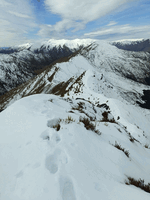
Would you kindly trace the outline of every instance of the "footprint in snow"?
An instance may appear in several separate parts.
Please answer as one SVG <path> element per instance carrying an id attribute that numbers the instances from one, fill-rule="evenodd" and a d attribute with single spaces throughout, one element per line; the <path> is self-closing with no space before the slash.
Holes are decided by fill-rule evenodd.
<path id="1" fill-rule="evenodd" d="M 41 138 L 44 140 L 49 140 L 50 139 L 49 132 L 47 130 L 41 133 Z"/>
<path id="2" fill-rule="evenodd" d="M 53 155 L 49 155 L 46 159 L 45 164 L 46 168 L 48 169 L 51 174 L 55 174 L 58 170 L 58 166 L 57 155 L 54 153 Z"/>
<path id="3" fill-rule="evenodd" d="M 62 140 L 61 139 L 59 135 L 59 134 L 56 133 L 52 135 L 51 139 L 53 142 L 57 144 L 58 143 Z"/>
<path id="4" fill-rule="evenodd" d="M 72 180 L 70 178 L 66 177 L 67 178 L 61 178 L 60 181 L 60 189 L 62 197 L 63 200 L 76 200 L 76 194 L 75 196 L 74 186 Z"/>
<path id="5" fill-rule="evenodd" d="M 67 164 L 68 162 L 68 158 L 65 152 L 64 152 L 59 149 L 58 149 L 56 150 L 55 150 L 53 154 L 46 157 L 45 164 L 46 168 L 48 169 L 51 174 L 53 174 L 57 173 L 58 169 L 61 163 L 62 164 Z"/>

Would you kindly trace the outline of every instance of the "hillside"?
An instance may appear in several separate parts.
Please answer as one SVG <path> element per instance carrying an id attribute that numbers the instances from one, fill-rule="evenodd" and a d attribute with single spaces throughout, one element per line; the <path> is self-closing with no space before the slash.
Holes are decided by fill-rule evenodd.
<path id="1" fill-rule="evenodd" d="M 50 200 L 97 200 L 101 199 L 106 200 L 142 200 L 140 199 L 149 200 L 150 196 L 150 133 L 149 129 L 150 119 L 150 110 L 147 105 L 149 99 L 143 97 L 144 91 L 150 92 L 150 86 L 148 81 L 150 76 L 150 55 L 146 52 L 132 52 L 121 50 L 105 41 L 95 41 L 74 51 L 71 55 L 61 58 L 54 63 L 48 66 L 30 80 L 11 90 L 0 98 L 0 109 L 3 110 L 0 114 L 0 188 L 1 200 Z"/>
<path id="2" fill-rule="evenodd" d="M 119 98 L 128 100 L 129 99 L 135 102 L 138 100 L 140 101 L 143 90 L 149 88 L 147 80 L 149 80 L 150 68 L 150 56 L 148 53 L 140 52 L 131 52 L 120 50 L 106 42 L 102 41 L 100 43 L 96 42 L 75 52 L 71 56 L 65 57 L 60 59 L 55 63 L 46 67 L 45 70 L 27 82 L 12 90 L 5 95 L 1 96 L 0 103 L 0 110 L 4 109 L 10 104 L 16 100 L 21 98 L 32 94 L 47 93 L 57 94 L 63 96 L 73 90 L 73 86 L 78 88 L 79 80 L 83 78 L 82 74 L 85 73 L 85 77 L 89 70 L 91 70 L 91 75 L 96 76 L 93 81 L 95 81 L 99 86 L 94 89 L 98 92 L 103 93 L 107 96 L 112 98 L 118 96 L 119 92 Z M 80 93 L 80 89 L 77 93 Z"/>
<path id="3" fill-rule="evenodd" d="M 64 57 L 72 55 L 73 53 L 81 48 L 86 45 L 87 45 L 93 41 L 91 40 L 86 40 L 82 39 L 84 40 L 57 40 L 50 40 L 45 42 L 30 44 L 25 44 L 17 46 L 4 49 L 3 48 L 0 52 L 0 95 L 2 95 L 6 93 L 12 89 L 24 83 L 32 78 L 42 70 L 48 66 L 49 65 L 53 64 L 57 60 Z"/>

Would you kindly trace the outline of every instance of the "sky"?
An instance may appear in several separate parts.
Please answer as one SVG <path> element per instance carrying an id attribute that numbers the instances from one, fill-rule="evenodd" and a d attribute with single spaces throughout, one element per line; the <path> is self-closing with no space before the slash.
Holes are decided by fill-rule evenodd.
<path id="1" fill-rule="evenodd" d="M 139 39 L 143 38 L 145 39 L 150 38 L 150 0 L 77 0 L 0 0 L 0 47 L 23 44 L 24 43 L 30 43 L 38 41 L 43 41 L 51 39 L 67 39 L 86 38 L 99 39 L 113 41 L 124 39 Z"/>

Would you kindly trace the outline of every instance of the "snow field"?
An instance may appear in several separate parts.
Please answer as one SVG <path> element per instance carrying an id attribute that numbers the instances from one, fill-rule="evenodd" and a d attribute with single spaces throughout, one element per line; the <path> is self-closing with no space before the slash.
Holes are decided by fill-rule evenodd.
<path id="1" fill-rule="evenodd" d="M 133 186 L 129 186 L 125 185 L 126 176 L 130 176 L 136 178 L 144 178 L 145 182 L 148 182 L 150 156 L 149 149 L 146 149 L 137 142 L 131 143 L 123 126 L 119 124 L 100 122 L 96 124 L 97 128 L 103 133 L 100 136 L 90 130 L 86 130 L 83 124 L 78 121 L 80 116 L 79 112 L 71 113 L 67 112 L 71 110 L 72 104 L 59 97 L 52 95 L 41 95 L 34 95 L 21 99 L 2 112 L 0 116 L 0 120 L 4 126 L 0 126 L 1 138 L 0 154 L 1 166 L 1 179 L 0 183 L 1 189 L 1 200 L 15 200 L 54 199 L 64 200 L 77 199 L 87 200 L 93 199 L 97 200 L 100 198 L 107 200 L 131 199 L 135 198 L 140 200 L 142 198 L 149 199 L 149 194 Z M 129 158 L 121 151 L 114 147 L 116 141 L 130 153 Z M 59 118 L 64 120 L 60 121 L 60 129 L 58 132 L 53 126 L 57 125 Z M 74 121 L 64 122 L 70 115 Z M 88 108 L 89 112 L 92 113 L 89 106 Z M 73 105 L 75 104 L 76 100 L 73 100 Z M 99 107 L 96 112 L 100 112 Z"/>

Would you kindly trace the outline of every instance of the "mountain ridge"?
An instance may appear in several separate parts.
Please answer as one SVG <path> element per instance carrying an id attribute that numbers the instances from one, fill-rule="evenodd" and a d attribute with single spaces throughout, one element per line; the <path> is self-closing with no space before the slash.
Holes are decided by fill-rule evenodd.
<path id="1" fill-rule="evenodd" d="M 88 67 L 81 70 L 83 68 L 81 63 L 83 62 L 85 66 L 89 66 L 89 68 L 98 71 L 94 73 L 100 73 L 100 77 L 107 78 L 108 84 L 112 85 L 112 80 L 114 85 L 114 79 L 110 80 L 110 77 L 121 77 L 128 80 L 133 82 L 133 84 L 135 80 L 138 84 L 145 84 L 141 87 L 148 89 L 149 87 L 147 81 L 146 81 L 149 76 L 150 72 L 150 65 L 149 63 L 150 57 L 148 53 L 143 53 L 137 52 L 128 53 L 130 52 L 120 50 L 106 42 L 101 42 L 99 43 L 97 42 L 92 44 L 77 51 L 71 55 L 65 58 L 61 58 L 52 64 L 43 69 L 41 73 L 30 80 L 23 85 L 16 88 L 2 96 L 1 97 L 1 110 L 5 108 L 13 99 L 18 99 L 20 94 L 20 98 L 26 96 L 37 93 L 50 93 L 54 94 L 59 93 L 61 96 L 66 94 L 69 86 L 69 84 L 74 84 L 84 71 L 88 71 Z M 139 95 L 130 90 L 130 96 L 138 96 L 142 95 L 142 90 Z M 78 69 L 79 73 L 74 75 L 74 69 Z M 68 69 L 65 67 L 69 65 L 72 69 L 72 72 Z M 55 80 L 55 78 L 60 72 L 61 74 L 63 70 L 64 72 Z M 122 87 L 123 90 L 128 91 L 127 87 Z M 71 62 L 76 59 L 75 63 Z M 140 103 L 141 99 L 142 98 L 138 98 Z M 69 70 L 71 75 L 68 74 Z M 66 74 L 70 75 L 67 77 Z M 74 64 L 77 62 L 79 64 Z M 66 68 L 68 70 L 64 71 Z M 75 66 L 79 65 L 80 67 Z"/>
<path id="2" fill-rule="evenodd" d="M 140 199 L 149 200 L 150 186 L 150 181 L 149 177 L 150 171 L 150 134 L 149 130 L 150 118 L 150 109 L 142 107 L 138 104 L 145 105 L 145 99 L 143 96 L 143 91 L 150 91 L 150 86 L 148 80 L 150 69 L 149 61 L 150 59 L 149 53 L 145 52 L 132 52 L 121 50 L 107 42 L 101 41 L 97 41 L 79 49 L 64 57 L 57 59 L 52 63 L 44 68 L 32 78 L 24 83 L 14 88 L 0 97 L 0 140 L 0 189 L 1 200 L 42 200 L 56 199 L 63 200 L 97 200 L 101 199 L 106 200 L 142 200 Z"/>
<path id="3" fill-rule="evenodd" d="M 126 50 L 129 51 L 142 51 L 149 52 L 150 54 L 150 39 L 142 39 L 136 40 L 137 39 L 133 40 L 125 40 L 115 41 L 111 43 L 120 49 Z"/>

